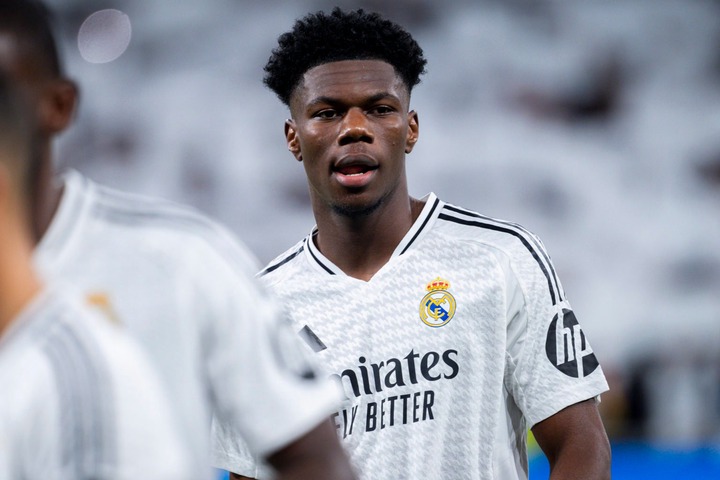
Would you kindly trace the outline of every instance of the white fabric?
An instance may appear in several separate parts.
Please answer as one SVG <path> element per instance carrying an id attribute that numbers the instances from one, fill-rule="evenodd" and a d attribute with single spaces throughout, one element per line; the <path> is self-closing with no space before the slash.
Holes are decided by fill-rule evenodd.
<path id="1" fill-rule="evenodd" d="M 307 326 L 312 333 L 306 336 L 325 366 L 342 381 L 347 400 L 334 419 L 354 465 L 362 479 L 527 479 L 526 429 L 570 405 L 594 397 L 607 389 L 605 378 L 571 310 L 547 254 L 537 238 L 517 225 L 493 220 L 444 203 L 430 193 L 422 213 L 386 265 L 367 283 L 346 275 L 319 252 L 310 236 L 271 263 L 261 274 L 263 281 L 286 303 L 297 330 Z M 428 291 L 427 286 L 439 277 L 450 284 L 443 290 Z M 217 438 L 217 445 L 230 445 L 231 439 Z M 251 470 L 252 465 L 235 465 L 239 469 Z M 243 458 L 240 452 L 231 452 L 235 458 Z"/>
<path id="2" fill-rule="evenodd" d="M 210 419 L 213 412 L 239 430 L 255 452 L 265 455 L 295 440 L 320 422 L 337 406 L 338 394 L 335 384 L 313 376 L 314 369 L 305 356 L 292 353 L 304 350 L 273 302 L 255 280 L 256 261 L 227 231 L 192 210 L 167 202 L 123 193 L 99 186 L 73 171 L 65 176 L 65 188 L 61 205 L 34 256 L 39 270 L 50 280 L 60 279 L 78 286 L 85 296 L 126 328 L 146 349 L 172 399 L 172 416 L 177 422 L 186 448 L 192 452 L 193 478 L 206 478 L 210 475 L 208 458 Z"/>
<path id="3" fill-rule="evenodd" d="M 192 479 L 187 470 L 186 457 L 168 412 L 168 401 L 146 357 L 131 339 L 105 319 L 68 301 L 56 291 L 42 293 L 18 316 L 0 340 L 0 479 L 32 479 L 41 478 L 65 480 L 102 479 L 112 480 L 145 478 L 162 479 Z"/>

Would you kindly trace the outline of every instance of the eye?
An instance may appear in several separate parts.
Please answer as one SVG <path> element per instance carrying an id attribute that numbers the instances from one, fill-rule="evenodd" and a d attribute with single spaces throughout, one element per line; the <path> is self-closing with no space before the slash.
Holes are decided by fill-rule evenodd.
<path id="1" fill-rule="evenodd" d="M 369 113 L 379 115 L 386 115 L 394 112 L 394 109 L 392 107 L 385 105 L 379 105 L 370 109 Z"/>
<path id="2" fill-rule="evenodd" d="M 313 118 L 327 119 L 331 119 L 337 117 L 339 113 L 335 110 L 331 109 L 323 109 L 313 114 Z"/>

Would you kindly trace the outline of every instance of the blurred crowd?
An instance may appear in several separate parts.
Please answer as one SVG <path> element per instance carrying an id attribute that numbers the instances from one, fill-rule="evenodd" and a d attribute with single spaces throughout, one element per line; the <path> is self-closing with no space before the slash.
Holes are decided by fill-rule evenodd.
<path id="1" fill-rule="evenodd" d="M 77 35 L 83 22 L 100 7 L 94 0 L 53 0 L 68 73 L 79 81 L 83 94 L 75 128 L 60 140 L 61 167 L 77 169 L 94 179 L 113 186 L 190 203 L 238 232 L 262 261 L 268 261 L 307 234 L 313 222 L 303 173 L 286 149 L 283 134 L 284 108 L 262 84 L 262 66 L 279 33 L 305 12 L 336 5 L 380 11 L 411 30 L 428 56 L 428 73 L 413 95 L 413 108 L 420 112 L 420 141 L 407 162 L 411 194 L 421 196 L 432 190 L 443 198 L 491 216 L 516 220 L 543 237 L 570 299 L 611 382 L 611 392 L 603 397 L 603 413 L 610 436 L 684 445 L 720 444 L 720 113 L 720 2 L 709 0 L 622 1 L 476 0 L 315 1 L 185 0 L 107 0 L 101 7 L 122 10 L 131 23 L 129 48 L 111 63 L 93 63 L 82 57 Z M 111 44 L 101 30 L 91 42 Z"/>

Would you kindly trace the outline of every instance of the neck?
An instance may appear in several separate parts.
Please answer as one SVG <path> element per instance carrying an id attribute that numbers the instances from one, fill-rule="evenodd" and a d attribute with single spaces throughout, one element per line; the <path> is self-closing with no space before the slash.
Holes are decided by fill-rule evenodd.
<path id="1" fill-rule="evenodd" d="M 52 164 L 50 142 L 44 142 L 40 153 L 41 159 L 37 164 L 37 170 L 34 174 L 34 180 L 33 191 L 35 192 L 32 209 L 32 237 L 36 245 L 46 233 L 53 218 L 59 206 L 63 191 L 63 185 L 56 181 L 55 174 Z"/>
<path id="2" fill-rule="evenodd" d="M 406 191 L 384 202 L 374 211 L 366 216 L 352 217 L 339 214 L 327 208 L 314 208 L 318 231 L 316 242 L 318 249 L 331 261 L 349 276 L 366 281 L 370 279 L 388 262 L 396 248 L 410 229 L 422 210 L 424 203 L 409 196 Z"/>
<path id="3" fill-rule="evenodd" d="M 16 231 L 4 231 L 0 256 L 0 336 L 40 290 L 41 284 L 32 267 L 32 251 L 29 245 L 29 236 Z"/>

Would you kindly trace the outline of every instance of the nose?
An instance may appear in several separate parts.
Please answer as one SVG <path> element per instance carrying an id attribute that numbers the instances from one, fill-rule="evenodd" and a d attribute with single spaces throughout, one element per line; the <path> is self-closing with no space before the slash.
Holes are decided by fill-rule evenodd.
<path id="1" fill-rule="evenodd" d="M 356 142 L 363 142 L 372 143 L 374 138 L 369 125 L 365 113 L 362 109 L 354 107 L 349 109 L 344 116 L 339 137 L 339 143 L 341 146 Z"/>

